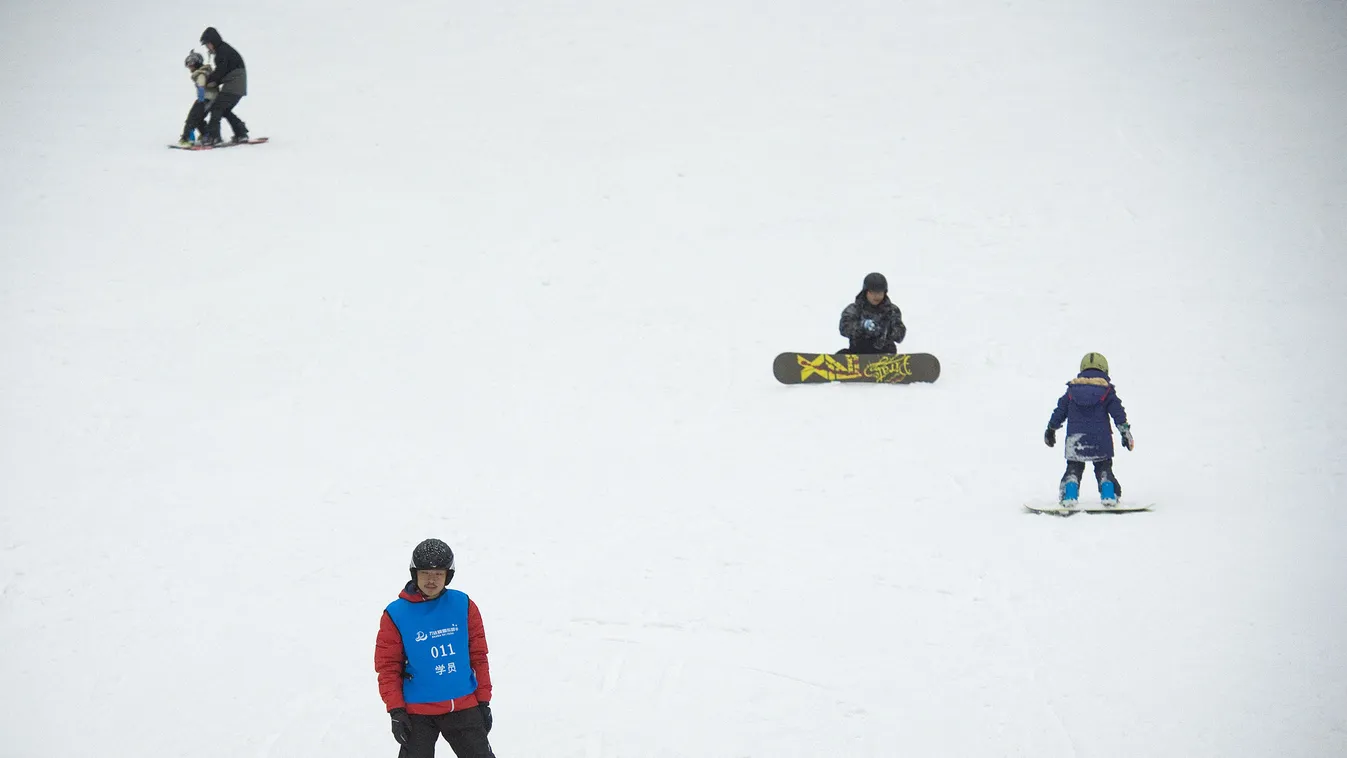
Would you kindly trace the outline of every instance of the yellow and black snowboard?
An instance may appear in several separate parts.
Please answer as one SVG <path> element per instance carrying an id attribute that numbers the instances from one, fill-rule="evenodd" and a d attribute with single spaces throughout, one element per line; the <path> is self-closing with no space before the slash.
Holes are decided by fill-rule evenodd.
<path id="1" fill-rule="evenodd" d="M 780 353 L 773 362 L 774 377 L 783 384 L 854 382 L 901 384 L 920 382 L 935 382 L 940 374 L 940 363 L 934 355 L 922 353 L 910 354 L 842 354 Z"/>

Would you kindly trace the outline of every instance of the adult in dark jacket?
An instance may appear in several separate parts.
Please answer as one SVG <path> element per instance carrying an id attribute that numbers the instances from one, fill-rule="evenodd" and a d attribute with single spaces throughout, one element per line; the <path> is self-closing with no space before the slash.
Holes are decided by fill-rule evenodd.
<path id="1" fill-rule="evenodd" d="M 1050 418 L 1043 439 L 1050 448 L 1056 444 L 1056 430 L 1066 423 L 1065 456 L 1067 460 L 1066 470 L 1059 485 L 1059 494 L 1063 505 L 1074 505 L 1078 498 L 1079 486 L 1087 462 L 1092 464 L 1103 504 L 1115 505 L 1123 490 L 1112 470 L 1113 436 L 1110 418 L 1117 425 L 1124 447 L 1133 450 L 1134 443 L 1125 409 L 1109 377 L 1107 360 L 1101 354 L 1092 352 L 1082 358 L 1079 375 L 1067 383 L 1068 390 L 1060 398 Z"/>
<path id="2" fill-rule="evenodd" d="M 886 278 L 881 273 L 870 273 L 864 279 L 862 289 L 853 302 L 845 308 L 841 315 L 839 326 L 840 334 L 850 340 L 848 348 L 841 350 L 840 354 L 895 354 L 906 333 L 900 309 L 887 298 L 888 287 Z"/>
<path id="3" fill-rule="evenodd" d="M 433 758 L 439 737 L 444 736 L 457 758 L 494 758 L 487 736 L 493 724 L 489 702 L 493 692 L 488 660 L 488 649 L 481 615 L 475 602 L 464 593 L 447 588 L 455 573 L 454 553 L 442 540 L 426 539 L 414 548 L 410 568 L 411 579 L 393 602 L 384 610 L 376 640 L 375 659 L 379 690 L 390 717 L 393 736 L 402 747 L 399 758 Z"/>
<path id="4" fill-rule="evenodd" d="M 207 80 L 207 86 L 215 85 L 219 87 L 219 93 L 212 103 L 209 112 L 209 121 L 205 143 L 214 144 L 221 141 L 221 119 L 228 120 L 232 130 L 234 143 L 249 139 L 246 125 L 233 111 L 242 98 L 247 95 L 247 75 L 243 58 L 232 46 L 225 42 L 214 27 L 209 27 L 202 33 L 200 41 L 214 54 L 215 68 Z"/>

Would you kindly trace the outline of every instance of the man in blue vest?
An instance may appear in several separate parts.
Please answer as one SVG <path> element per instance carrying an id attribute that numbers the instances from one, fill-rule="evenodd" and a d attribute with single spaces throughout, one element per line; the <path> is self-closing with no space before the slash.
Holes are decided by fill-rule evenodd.
<path id="1" fill-rule="evenodd" d="M 438 738 L 442 735 L 458 758 L 495 758 L 487 738 L 493 722 L 489 704 L 492 694 L 486 638 L 479 609 L 466 594 L 446 588 L 455 574 L 453 550 L 439 539 L 426 539 L 414 548 L 410 569 L 411 578 L 398 597 L 384 611 L 376 641 L 375 662 L 380 692 L 390 716 L 393 735 L 402 748 L 398 758 L 433 758 Z"/>

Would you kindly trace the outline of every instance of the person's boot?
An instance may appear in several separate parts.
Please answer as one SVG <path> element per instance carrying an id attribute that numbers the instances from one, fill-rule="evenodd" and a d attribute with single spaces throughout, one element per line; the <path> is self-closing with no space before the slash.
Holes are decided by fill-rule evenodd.
<path id="1" fill-rule="evenodd" d="M 1111 481 L 1105 481 L 1100 484 L 1101 502 L 1104 507 L 1116 507 L 1118 504 L 1118 499 L 1115 493 L 1115 484 Z"/>
<path id="2" fill-rule="evenodd" d="M 1074 508 L 1078 505 L 1079 491 L 1079 483 L 1074 480 L 1069 480 L 1062 485 L 1060 500 L 1060 506 L 1067 508 Z"/>

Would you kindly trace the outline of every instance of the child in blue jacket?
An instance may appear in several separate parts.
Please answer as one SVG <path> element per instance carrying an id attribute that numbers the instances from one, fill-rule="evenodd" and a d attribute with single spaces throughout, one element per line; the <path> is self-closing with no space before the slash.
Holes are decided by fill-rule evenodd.
<path id="1" fill-rule="evenodd" d="M 205 136 L 207 131 L 207 122 L 206 118 L 210 105 L 218 95 L 219 86 L 207 81 L 213 70 L 211 66 L 205 63 L 204 58 L 199 52 L 191 51 L 183 63 L 189 71 L 196 90 L 196 98 L 189 111 L 179 143 L 179 147 L 189 147 Z"/>
<path id="2" fill-rule="evenodd" d="M 1044 437 L 1045 444 L 1052 448 L 1056 442 L 1056 431 L 1065 422 L 1067 426 L 1065 445 L 1066 469 L 1059 487 L 1060 503 L 1066 507 L 1075 507 L 1079 497 L 1079 486 L 1087 462 L 1092 462 L 1103 506 L 1116 506 L 1123 491 L 1112 470 L 1113 438 L 1110 417 L 1117 426 L 1123 444 L 1129 451 L 1133 449 L 1134 442 L 1124 407 L 1108 375 L 1108 363 L 1102 354 L 1091 352 L 1082 357 L 1078 376 L 1067 383 L 1068 390 L 1059 400 L 1050 418 Z"/>

